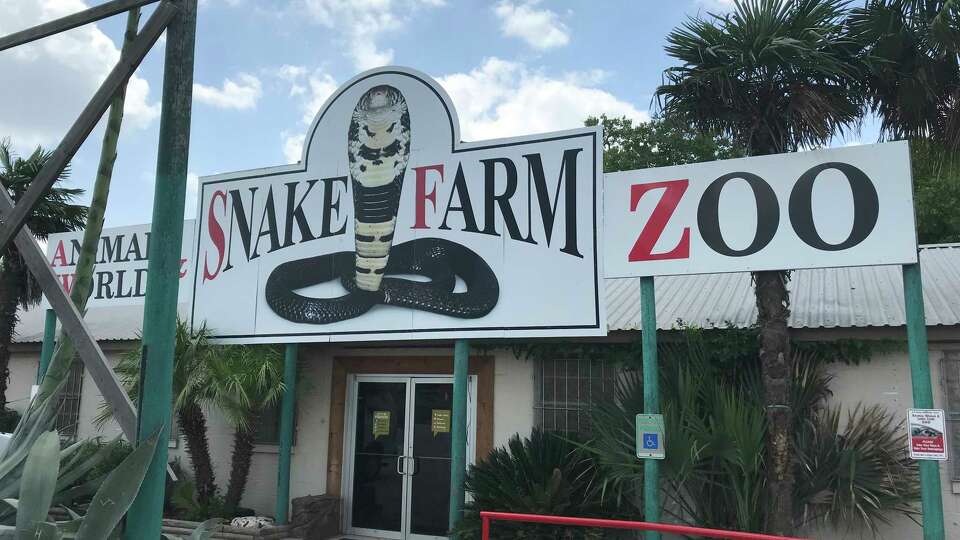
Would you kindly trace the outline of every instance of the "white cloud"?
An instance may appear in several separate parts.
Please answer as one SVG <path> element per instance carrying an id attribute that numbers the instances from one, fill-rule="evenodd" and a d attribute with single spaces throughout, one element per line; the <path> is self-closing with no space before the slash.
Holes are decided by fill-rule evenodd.
<path id="1" fill-rule="evenodd" d="M 501 22 L 501 30 L 505 36 L 520 38 L 529 45 L 537 49 L 543 50 L 568 45 L 570 38 L 569 29 L 555 12 L 549 9 L 538 9 L 539 0 L 530 0 L 520 3 L 502 0 L 493 7 L 494 12 Z"/>
<path id="2" fill-rule="evenodd" d="M 412 13 L 421 8 L 434 8 L 444 6 L 445 0 L 300 0 L 300 4 L 308 15 L 316 22 L 326 27 L 341 33 L 347 53 L 357 69 L 364 70 L 393 63 L 394 49 L 381 47 L 378 42 L 383 35 L 401 30 L 410 19 Z"/>
<path id="3" fill-rule="evenodd" d="M 241 73 L 236 76 L 236 80 L 226 78 L 220 88 L 195 83 L 193 87 L 193 97 L 197 102 L 213 106 L 217 108 L 228 109 L 246 110 L 255 108 L 258 100 L 262 95 L 262 83 L 257 77 L 247 73 Z"/>
<path id="4" fill-rule="evenodd" d="M 466 140 L 478 140 L 544 132 L 580 127 L 588 116 L 603 114 L 611 116 L 625 116 L 636 121 L 649 120 L 647 111 L 638 110 L 635 106 L 592 84 L 591 78 L 576 74 L 569 74 L 560 78 L 553 78 L 527 68 L 524 64 L 490 57 L 479 67 L 467 73 L 455 73 L 437 79 L 451 96 L 457 109 L 461 125 L 461 135 Z"/>
<path id="5" fill-rule="evenodd" d="M 299 134 L 292 134 L 286 131 L 282 131 L 281 135 L 284 157 L 288 162 L 293 163 L 300 161 L 302 155 L 303 147 L 305 140 L 305 135 L 301 133 Z"/>
<path id="6" fill-rule="evenodd" d="M 309 125 L 329 96 L 337 89 L 338 85 L 335 79 L 321 68 L 311 71 L 304 66 L 290 65 L 284 65 L 274 71 L 277 77 L 289 85 L 289 96 L 294 97 L 301 97 L 302 123 Z"/>
<path id="7" fill-rule="evenodd" d="M 735 0 L 696 0 L 696 4 L 710 12 L 724 12 L 729 11 L 735 8 Z"/>
<path id="8" fill-rule="evenodd" d="M 120 53 L 118 45 L 93 23 L 7 51 L 0 55 L 0 72 L 6 74 L 0 88 L 0 136 L 9 136 L 19 149 L 40 144 L 49 146 L 57 143 L 118 60 Z M 91 6 L 81 0 L 0 0 L 0 36 L 86 9 Z M 135 73 L 129 80 L 125 105 L 125 126 L 141 129 L 153 122 L 160 114 L 160 104 L 150 100 L 150 84 Z"/>

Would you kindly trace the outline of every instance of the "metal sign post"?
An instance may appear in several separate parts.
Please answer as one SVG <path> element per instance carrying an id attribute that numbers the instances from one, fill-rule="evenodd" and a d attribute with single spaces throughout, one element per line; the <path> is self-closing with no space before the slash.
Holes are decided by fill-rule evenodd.
<path id="1" fill-rule="evenodd" d="M 643 381 L 644 413 L 649 414 L 660 414 L 659 391 L 659 380 L 657 354 L 656 322 L 654 276 L 645 276 L 640 278 L 641 310 L 642 370 Z M 659 482 L 659 464 L 657 460 L 647 459 L 644 463 L 644 519 L 648 522 L 660 522 Z M 646 531 L 645 540 L 660 540 L 660 533 L 656 531 Z"/>
<path id="2" fill-rule="evenodd" d="M 449 516 L 449 527 L 452 531 L 462 518 L 465 495 L 465 481 L 467 430 L 466 422 L 467 418 L 467 388 L 469 365 L 469 341 L 461 339 L 455 342 L 454 353 L 454 378 L 452 412 L 451 471 Z"/>
<path id="3" fill-rule="evenodd" d="M 291 456 L 294 436 L 294 422 L 296 399 L 296 383 L 298 352 L 298 343 L 288 343 L 285 348 L 284 371 L 284 391 L 281 410 L 277 492 L 275 516 L 277 524 L 288 524 L 288 518 L 290 487 Z"/>
<path id="4" fill-rule="evenodd" d="M 933 401 L 928 353 L 928 348 L 920 264 L 903 265 L 903 277 L 906 320 L 913 400 L 914 408 L 921 409 L 933 409 Z M 945 534 L 939 465 L 937 461 L 923 460 L 919 464 L 923 534 L 924 540 L 942 540 Z"/>
<path id="5" fill-rule="evenodd" d="M 179 12 L 169 25 L 166 44 L 158 157 L 143 326 L 140 412 L 138 419 L 137 442 L 142 442 L 160 427 L 162 441 L 168 440 L 173 400 L 172 388 L 182 235 L 190 134 L 197 0 L 183 0 L 178 3 Z M 166 444 L 159 444 L 138 495 L 129 511 L 124 537 L 130 539 L 160 538 L 161 532 L 168 448 Z"/>

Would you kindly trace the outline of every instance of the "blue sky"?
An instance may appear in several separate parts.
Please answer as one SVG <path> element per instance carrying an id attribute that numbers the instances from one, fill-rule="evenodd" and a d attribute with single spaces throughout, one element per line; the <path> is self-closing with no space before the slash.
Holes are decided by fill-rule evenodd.
<path id="1" fill-rule="evenodd" d="M 690 15 L 729 8 L 729 0 L 599 0 L 591 2 L 552 0 L 200 0 L 187 217 L 195 216 L 196 176 L 296 162 L 302 137 L 312 117 L 336 86 L 363 70 L 385 64 L 412 66 L 438 79 L 451 95 L 459 112 L 464 139 L 474 140 L 577 127 L 589 114 L 625 115 L 638 120 L 648 117 L 653 92 L 670 60 L 662 51 L 666 34 Z M 0 55 L 4 84 L 0 86 L 0 137 L 9 137 L 22 154 L 38 144 L 54 147 L 118 57 L 125 16 L 119 16 Z M 163 52 L 163 42 L 157 44 L 131 82 L 106 222 L 108 227 L 149 222 L 152 206 Z M 0 35 L 89 7 L 94 0 L 0 0 Z M 103 133 L 99 126 L 75 158 L 70 184 L 91 189 Z M 873 140 L 862 133 L 851 139 Z"/>

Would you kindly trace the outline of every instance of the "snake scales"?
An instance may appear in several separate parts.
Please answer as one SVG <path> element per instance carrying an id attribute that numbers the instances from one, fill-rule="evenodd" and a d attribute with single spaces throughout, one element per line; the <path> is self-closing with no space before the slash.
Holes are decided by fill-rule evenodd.
<path id="1" fill-rule="evenodd" d="M 347 150 L 355 216 L 355 252 L 338 252 L 282 263 L 273 270 L 268 278 L 265 289 L 266 302 L 278 316 L 296 323 L 327 324 L 357 317 L 379 304 L 398 306 L 461 318 L 482 318 L 496 306 L 499 296 L 499 283 L 490 266 L 477 254 L 465 246 L 444 239 L 424 238 L 393 245 L 400 195 L 410 153 L 411 134 L 409 113 L 405 97 L 395 87 L 380 85 L 369 90 L 358 100 L 349 125 Z M 301 295 L 296 290 L 338 279 L 348 293 L 334 298 L 317 298 Z M 390 277 L 399 274 L 414 274 L 430 278 L 426 282 Z M 466 292 L 454 292 L 457 276 L 466 284 Z"/>

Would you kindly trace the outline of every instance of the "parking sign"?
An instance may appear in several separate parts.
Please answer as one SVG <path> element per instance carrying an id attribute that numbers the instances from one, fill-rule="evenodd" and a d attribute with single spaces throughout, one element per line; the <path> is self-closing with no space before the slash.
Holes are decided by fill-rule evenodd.
<path id="1" fill-rule="evenodd" d="M 658 414 L 636 414 L 636 454 L 638 459 L 665 459 L 663 416 Z"/>

